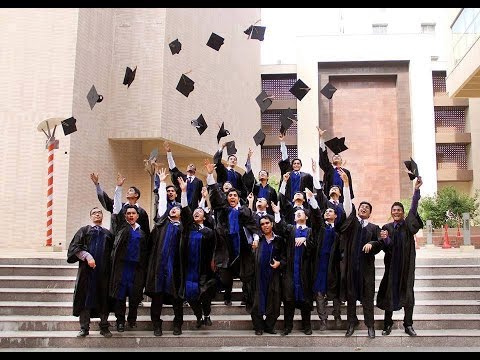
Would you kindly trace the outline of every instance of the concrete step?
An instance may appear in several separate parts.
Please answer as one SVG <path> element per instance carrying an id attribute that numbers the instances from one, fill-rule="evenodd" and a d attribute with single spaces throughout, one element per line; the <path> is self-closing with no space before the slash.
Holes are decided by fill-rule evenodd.
<path id="1" fill-rule="evenodd" d="M 54 258 L 46 256 L 44 257 L 34 257 L 16 258 L 0 257 L 0 265 L 68 265 L 67 260 L 66 252 L 64 252 L 65 255 L 61 258 L 56 257 Z"/>
<path id="2" fill-rule="evenodd" d="M 0 315 L 20 315 L 61 316 L 67 316 L 72 315 L 72 302 L 38 302 L 0 301 Z M 480 313 L 480 300 L 417 300 L 415 306 L 415 312 L 423 314 L 476 314 Z M 242 315 L 247 314 L 245 307 L 236 301 L 230 306 L 226 306 L 221 302 L 212 302 L 212 316 L 223 315 Z M 150 314 L 150 302 L 144 301 L 142 306 L 138 308 L 138 315 L 142 316 Z M 169 305 L 164 305 L 163 312 L 164 315 L 173 315 L 173 308 Z M 184 305 L 184 315 L 194 315 L 190 306 Z M 363 306 L 357 301 L 357 315 L 363 314 Z M 333 310 L 332 303 L 330 302 L 326 312 L 331 315 Z M 375 307 L 375 314 L 382 315 L 383 311 Z M 341 308 L 341 313 L 346 314 L 346 303 Z M 315 308 L 311 313 L 316 314 Z M 281 314 L 283 314 L 283 305 L 281 309 Z M 296 310 L 296 313 L 300 314 L 300 310 Z"/>
<path id="3" fill-rule="evenodd" d="M 183 335 L 175 336 L 167 331 L 160 337 L 155 337 L 151 331 L 127 331 L 123 333 L 112 332 L 114 337 L 106 339 L 99 334 L 98 330 L 92 328 L 90 335 L 84 338 L 76 338 L 77 331 L 10 331 L 0 332 L 0 348 L 70 348 L 74 349 L 85 348 L 96 348 L 100 349 L 113 348 L 134 349 L 167 347 L 172 348 L 244 348 L 251 349 L 261 347 L 320 348 L 329 347 L 370 348 L 387 348 L 397 347 L 401 348 L 416 347 L 444 347 L 447 352 L 449 347 L 475 347 L 480 343 L 480 330 L 463 329 L 447 330 L 417 330 L 418 337 L 410 337 L 401 329 L 394 329 L 389 336 L 381 336 L 381 331 L 377 330 L 375 339 L 368 338 L 366 330 L 358 330 L 350 337 L 344 337 L 345 330 L 338 330 L 314 331 L 312 336 L 306 336 L 300 330 L 295 330 L 287 336 L 265 334 L 261 336 L 255 336 L 252 330 L 220 330 L 202 329 L 193 331 L 183 330 Z"/>
<path id="4" fill-rule="evenodd" d="M 0 288 L 4 287 L 7 288 L 74 288 L 76 279 L 76 276 L 0 276 Z M 448 287 L 463 286 L 480 287 L 480 275 L 416 275 L 415 280 L 415 285 L 423 287 L 431 286 L 432 287 Z M 241 281 L 238 279 L 234 281 L 234 288 L 241 288 Z M 376 275 L 376 286 L 379 286 L 382 276 Z"/>
<path id="5" fill-rule="evenodd" d="M 438 276 L 443 275 L 480 275 L 480 265 L 459 265 L 461 264 L 453 265 L 418 265 L 417 263 L 415 273 L 417 275 L 434 275 Z M 385 269 L 383 265 L 381 266 L 376 266 L 376 275 L 382 277 Z"/>
<path id="6" fill-rule="evenodd" d="M 73 266 L 69 265 L 0 265 L 0 276 L 65 276 L 76 277 L 78 269 L 78 265 Z"/>
<path id="7" fill-rule="evenodd" d="M 0 331 L 73 331 L 79 329 L 78 317 L 70 316 L 47 316 L 5 315 L 0 317 Z M 480 329 L 480 314 L 414 314 L 414 328 L 420 330 L 461 329 Z M 213 325 L 207 330 L 249 330 L 253 329 L 250 314 L 243 315 L 220 315 L 211 317 Z M 137 318 L 138 330 L 153 331 L 150 316 L 144 315 Z M 184 315 L 183 330 L 195 330 L 196 318 L 192 315 Z M 164 315 L 163 320 L 163 329 L 167 331 L 173 331 L 173 315 Z M 398 327 L 402 326 L 403 320 L 403 314 L 395 311 L 393 319 Z M 383 315 L 375 315 L 375 328 L 380 330 L 383 326 Z M 301 315 L 294 315 L 294 329 L 301 329 Z M 319 320 L 317 316 L 312 316 L 312 326 L 314 330 L 319 328 Z M 335 324 L 331 315 L 327 321 L 328 329 L 335 329 Z M 358 329 L 366 329 L 362 315 L 357 315 L 360 322 Z M 347 326 L 346 315 L 342 315 L 343 323 L 340 330 L 346 331 Z M 115 318 L 112 314 L 109 318 L 113 330 L 115 327 Z M 277 328 L 283 328 L 283 315 L 277 322 Z M 92 329 L 97 328 L 98 319 L 92 319 L 91 325 Z"/>

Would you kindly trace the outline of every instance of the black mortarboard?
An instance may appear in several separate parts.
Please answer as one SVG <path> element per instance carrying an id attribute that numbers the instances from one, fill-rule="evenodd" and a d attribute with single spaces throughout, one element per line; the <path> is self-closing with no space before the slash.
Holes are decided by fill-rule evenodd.
<path id="1" fill-rule="evenodd" d="M 222 124 L 217 135 L 217 143 L 219 143 L 219 142 L 222 137 L 226 137 L 226 136 L 230 135 L 230 132 L 224 128 L 224 124 L 222 121 Z"/>
<path id="2" fill-rule="evenodd" d="M 415 161 L 411 158 L 410 157 L 410 161 L 404 161 L 404 163 L 408 171 L 408 173 L 410 180 L 414 180 L 415 178 L 419 176 L 419 174 L 418 167 Z"/>
<path id="3" fill-rule="evenodd" d="M 94 85 L 93 84 L 90 90 L 87 95 L 87 99 L 91 109 L 95 106 L 96 103 L 100 103 L 103 99 L 103 96 L 98 94 Z"/>
<path id="4" fill-rule="evenodd" d="M 158 158 L 158 154 L 159 154 L 158 148 L 154 148 L 151 152 L 149 156 L 149 160 L 151 161 L 157 158 Z"/>
<path id="5" fill-rule="evenodd" d="M 206 130 L 208 126 L 202 114 L 200 114 L 200 115 L 197 119 L 191 120 L 191 124 L 196 128 L 200 136 L 201 135 L 202 135 L 205 130 Z"/>
<path id="6" fill-rule="evenodd" d="M 263 146 L 266 137 L 264 132 L 263 132 L 261 128 L 254 136 L 253 138 L 257 146 L 259 145 Z"/>
<path id="7" fill-rule="evenodd" d="M 266 92 L 264 91 L 262 91 L 256 98 L 256 102 L 257 102 L 260 108 L 262 113 L 266 110 L 268 109 L 268 108 L 272 103 L 272 99 L 270 99 L 274 96 L 268 96 Z"/>
<path id="8" fill-rule="evenodd" d="M 212 32 L 212 33 L 207 43 L 207 45 L 217 51 L 219 51 L 220 47 L 224 44 L 224 38 Z"/>
<path id="9" fill-rule="evenodd" d="M 184 74 L 182 74 L 181 78 L 178 83 L 176 89 L 180 92 L 185 96 L 188 97 L 190 93 L 194 90 L 194 81 L 192 80 Z"/>
<path id="10" fill-rule="evenodd" d="M 296 82 L 289 90 L 297 99 L 301 101 L 306 94 L 310 91 L 310 88 L 301 80 L 299 78 Z"/>
<path id="11" fill-rule="evenodd" d="M 127 67 L 125 73 L 124 79 L 123 81 L 123 85 L 127 85 L 127 88 L 129 88 L 135 78 L 137 67 L 133 70 L 129 67 Z"/>
<path id="12" fill-rule="evenodd" d="M 237 151 L 236 147 L 235 146 L 235 141 L 230 141 L 226 143 L 227 153 L 228 156 L 232 155 L 236 155 Z"/>
<path id="13" fill-rule="evenodd" d="M 330 99 L 332 98 L 334 93 L 335 93 L 337 89 L 329 82 L 321 89 L 323 90 L 319 91 L 327 98 Z"/>
<path id="14" fill-rule="evenodd" d="M 325 145 L 335 154 L 339 154 L 344 151 L 348 149 L 348 147 L 344 145 L 345 139 L 345 137 L 339 138 L 335 137 L 325 142 Z"/>
<path id="15" fill-rule="evenodd" d="M 181 51 L 181 48 L 182 46 L 178 39 L 177 37 L 177 39 L 169 43 L 169 45 L 172 55 L 177 54 Z"/>
<path id="16" fill-rule="evenodd" d="M 289 107 L 287 110 L 282 111 L 282 113 L 280 116 L 280 120 L 281 124 L 280 131 L 281 134 L 285 134 L 286 132 L 295 120 L 295 116 L 293 112 Z"/>
<path id="17" fill-rule="evenodd" d="M 72 133 L 77 131 L 76 123 L 76 119 L 73 117 L 71 117 L 62 121 L 61 122 L 64 134 L 66 136 Z"/>
<path id="18" fill-rule="evenodd" d="M 256 39 L 260 41 L 263 41 L 266 28 L 267 27 L 261 26 L 251 26 L 243 32 L 248 35 L 249 35 L 249 39 Z"/>

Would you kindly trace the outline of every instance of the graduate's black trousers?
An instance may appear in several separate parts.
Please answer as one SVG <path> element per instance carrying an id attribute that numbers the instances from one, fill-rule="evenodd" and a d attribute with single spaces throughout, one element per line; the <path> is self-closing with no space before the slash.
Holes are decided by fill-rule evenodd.
<path id="1" fill-rule="evenodd" d="M 238 277 L 242 282 L 242 300 L 245 301 L 248 299 L 252 300 L 251 297 L 252 296 L 250 288 L 251 288 L 250 282 L 252 278 L 240 278 L 240 258 L 227 268 L 218 268 L 218 275 L 223 287 L 225 288 L 224 299 L 226 301 L 231 301 L 232 296 L 233 280 Z"/>
<path id="2" fill-rule="evenodd" d="M 173 306 L 174 316 L 173 324 L 175 328 L 181 329 L 183 322 L 183 299 L 179 298 L 175 298 L 167 294 L 161 293 L 156 293 L 151 296 L 152 300 L 151 305 L 151 320 L 155 329 L 159 324 L 160 328 L 162 323 L 161 316 L 164 301 L 164 297 L 169 296 L 169 299 Z"/>
<path id="3" fill-rule="evenodd" d="M 374 280 L 366 282 L 363 278 L 363 292 L 361 301 L 363 309 L 364 317 L 364 322 L 367 327 L 374 327 L 374 297 L 375 293 L 374 284 L 375 284 Z M 358 319 L 356 315 L 356 299 L 352 298 L 353 299 L 347 299 L 347 321 L 354 324 L 358 323 Z"/>
<path id="4" fill-rule="evenodd" d="M 79 315 L 79 320 L 81 329 L 88 330 L 89 330 L 90 326 L 90 309 L 82 309 Z M 107 314 L 99 314 L 100 320 L 99 326 L 101 330 L 107 330 L 109 326 L 108 319 L 109 313 L 105 313 Z"/>
<path id="5" fill-rule="evenodd" d="M 194 313 L 197 319 L 201 319 L 202 317 L 202 312 L 204 316 L 209 316 L 211 312 L 211 302 L 212 300 L 211 295 L 208 290 L 200 295 L 198 299 L 189 301 L 188 302 Z"/>
<path id="6" fill-rule="evenodd" d="M 114 310 L 116 318 L 116 323 L 125 325 L 126 305 L 126 298 L 124 299 L 118 299 L 115 301 Z M 136 322 L 137 318 L 139 303 L 135 303 L 131 302 L 129 297 L 129 308 L 127 320 L 130 323 Z"/>
<path id="7" fill-rule="evenodd" d="M 405 306 L 404 309 L 404 315 L 403 326 L 405 327 L 414 325 L 413 324 L 413 306 Z M 393 311 L 385 311 L 384 320 L 384 328 L 387 326 L 392 326 L 393 324 L 392 315 L 393 317 Z"/>
<path id="8" fill-rule="evenodd" d="M 296 303 L 296 305 L 294 301 L 284 301 L 284 329 L 293 329 L 293 320 L 296 307 L 300 309 L 301 311 L 302 326 L 303 330 L 311 329 L 311 304 L 305 303 L 307 302 Z"/>

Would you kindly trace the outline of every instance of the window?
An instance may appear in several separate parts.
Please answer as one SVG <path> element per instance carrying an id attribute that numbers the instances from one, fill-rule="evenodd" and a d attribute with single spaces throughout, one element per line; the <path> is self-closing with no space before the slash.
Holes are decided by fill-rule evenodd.
<path id="1" fill-rule="evenodd" d="M 421 33 L 427 33 L 431 34 L 435 33 L 435 23 L 422 23 L 421 26 Z"/>
<path id="2" fill-rule="evenodd" d="M 387 33 L 387 30 L 388 24 L 372 24 L 372 30 L 374 34 L 383 34 Z"/>

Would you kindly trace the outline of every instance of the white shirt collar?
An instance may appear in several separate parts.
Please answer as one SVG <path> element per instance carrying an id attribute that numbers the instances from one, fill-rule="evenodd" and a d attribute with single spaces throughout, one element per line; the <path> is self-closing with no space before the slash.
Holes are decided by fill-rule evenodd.
<path id="1" fill-rule="evenodd" d="M 137 223 L 135 223 L 133 227 L 133 229 L 136 231 L 139 227 L 140 229 L 140 225 Z"/>
<path id="2" fill-rule="evenodd" d="M 307 227 L 306 225 L 296 225 L 297 230 L 298 229 L 302 229 L 301 230 L 308 228 Z"/>
<path id="3" fill-rule="evenodd" d="M 367 219 L 363 219 L 363 227 L 366 227 L 368 224 L 369 223 Z M 357 216 L 359 222 L 361 223 L 362 219 L 361 218 Z"/>

